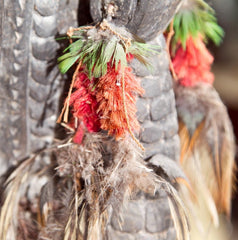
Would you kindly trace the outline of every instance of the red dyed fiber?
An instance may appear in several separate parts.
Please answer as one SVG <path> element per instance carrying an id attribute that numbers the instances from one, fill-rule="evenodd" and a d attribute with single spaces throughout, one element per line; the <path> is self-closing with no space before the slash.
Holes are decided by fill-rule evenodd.
<path id="1" fill-rule="evenodd" d="M 97 103 L 95 95 L 95 91 L 93 91 L 94 83 L 94 79 L 90 80 L 87 75 L 84 71 L 83 67 L 81 70 L 80 68 L 78 75 L 74 84 L 74 90 L 70 97 L 70 105 L 72 109 L 73 116 L 83 122 L 85 126 L 89 132 L 96 132 L 100 130 L 100 123 L 99 118 L 97 112 L 96 114 L 98 104 Z"/>
<path id="2" fill-rule="evenodd" d="M 74 136 L 73 141 L 79 144 L 82 142 L 83 136 L 86 129 L 90 132 L 96 132 L 102 129 L 108 131 L 108 134 L 114 136 L 118 139 L 124 137 L 129 130 L 128 124 L 129 124 L 131 131 L 138 131 L 140 127 L 136 117 L 136 96 L 139 94 L 143 94 L 144 90 L 140 86 L 138 82 L 135 78 L 130 67 L 125 67 L 123 71 L 118 63 L 118 70 L 115 70 L 115 65 L 108 63 L 107 73 L 99 79 L 92 78 L 91 81 L 88 77 L 85 67 L 82 67 L 79 71 L 73 87 L 73 93 L 71 94 L 69 103 L 71 108 L 71 111 L 74 117 L 79 120 L 79 125 Z M 122 83 L 124 75 L 125 91 L 125 98 L 126 112 L 124 108 L 123 92 Z M 128 55 L 126 60 L 130 61 L 133 59 L 133 55 Z M 126 113 L 129 121 L 127 122 L 126 118 Z"/>
<path id="3" fill-rule="evenodd" d="M 213 57 L 207 49 L 205 45 L 202 40 L 202 37 L 198 37 L 195 41 L 192 37 L 189 37 L 186 43 L 186 49 L 184 50 L 181 45 L 179 47 L 172 61 L 175 72 L 178 78 L 180 84 L 184 86 L 193 86 L 199 82 L 204 82 L 212 84 L 214 80 L 214 76 L 211 72 L 211 65 L 213 62 Z"/>
<path id="4" fill-rule="evenodd" d="M 76 130 L 76 131 L 73 137 L 73 142 L 77 144 L 81 144 L 84 136 L 85 129 L 83 128 L 85 128 L 81 123 Z"/>
<path id="5" fill-rule="evenodd" d="M 125 113 L 123 100 L 122 81 L 123 75 L 122 71 L 119 65 L 117 70 L 115 70 L 115 66 L 111 66 L 108 62 L 108 70 L 106 74 L 99 79 L 97 86 L 96 97 L 98 104 L 98 108 L 97 113 L 99 114 L 100 118 L 101 127 L 103 130 L 107 130 L 109 135 L 115 135 L 116 139 L 124 137 L 128 131 L 128 126 Z M 130 67 L 125 67 L 124 71 L 125 93 L 125 102 L 127 110 L 127 114 L 130 126 L 133 131 L 138 131 L 140 127 L 136 117 L 136 94 L 143 94 L 144 90 L 140 86 L 138 82 L 135 78 Z"/>

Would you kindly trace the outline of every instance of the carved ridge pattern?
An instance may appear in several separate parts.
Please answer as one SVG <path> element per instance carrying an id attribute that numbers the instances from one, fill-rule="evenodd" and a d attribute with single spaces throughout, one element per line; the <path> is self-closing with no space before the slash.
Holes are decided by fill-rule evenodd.
<path id="1" fill-rule="evenodd" d="M 56 66 L 56 53 L 59 48 L 59 44 L 54 40 L 57 33 L 65 33 L 69 26 L 76 25 L 76 21 L 77 1 L 37 0 L 33 1 L 19 0 L 11 0 L 7 1 L 0 1 L 1 11 L 1 43 L 0 75 L 1 79 L 0 86 L 0 107 L 3 112 L 1 117 L 0 130 L 2 135 L 0 156 L 4 164 L 11 165 L 17 160 L 27 156 L 29 153 L 42 147 L 53 139 L 56 116 L 59 100 L 60 90 L 64 84 Z"/>
<path id="2" fill-rule="evenodd" d="M 29 40 L 29 34 L 30 28 L 27 29 L 25 19 L 26 17 L 30 22 L 31 18 L 31 2 L 26 3 L 25 1 L 13 1 L 10 9 L 11 13 L 8 15 L 12 24 L 11 29 L 7 34 L 11 35 L 13 46 L 12 44 L 12 49 L 6 49 L 6 55 L 4 56 L 7 60 L 5 60 L 5 66 L 9 62 L 8 71 L 12 74 L 6 73 L 8 77 L 5 79 L 8 87 L 9 100 L 8 115 L 8 126 L 9 132 L 7 133 L 8 139 L 7 144 L 12 151 L 11 153 L 13 158 L 16 159 L 24 156 L 27 151 L 27 144 L 26 146 L 27 136 L 23 133 L 27 130 L 26 121 L 26 114 L 27 110 L 26 106 L 27 88 L 27 81 L 28 65 L 29 61 L 27 57 L 29 49 L 27 44 Z M 7 7 L 5 11 L 9 11 L 9 6 Z M 5 30 L 3 27 L 3 31 Z"/>
<path id="3" fill-rule="evenodd" d="M 47 73 L 50 60 L 54 60 L 56 57 L 56 52 L 59 47 L 54 38 L 57 31 L 57 22 L 56 14 L 59 2 L 54 0 L 50 2 L 56 5 L 53 12 L 52 10 L 51 15 L 43 10 L 41 6 L 45 4 L 39 1 L 35 1 L 32 19 L 31 45 L 30 58 L 30 64 L 29 79 L 28 83 L 29 91 L 28 99 L 29 121 L 31 139 L 30 140 L 31 149 L 35 150 L 42 147 L 46 144 L 52 141 L 53 131 L 55 124 L 57 105 L 59 94 L 57 94 L 53 97 L 53 101 L 49 98 L 51 94 L 51 89 L 56 87 L 54 86 L 59 80 L 59 76 L 57 76 L 57 68 L 52 68 L 51 72 Z M 42 9 L 39 15 L 38 8 Z M 48 31 L 48 24 L 50 31 Z"/>
<path id="4" fill-rule="evenodd" d="M 76 23 L 76 13 L 77 1 L 67 1 L 69 2 L 55 0 L 47 1 L 35 0 L 33 16 L 33 30 L 31 33 L 31 67 L 29 83 L 29 119 L 31 138 L 31 149 L 37 149 L 52 141 L 54 130 L 53 130 L 56 124 L 56 116 L 58 108 L 58 104 L 61 92 L 58 90 L 63 88 L 65 76 L 63 78 L 59 73 L 58 69 L 56 66 L 56 53 L 59 48 L 59 44 L 55 39 L 55 35 L 58 33 L 64 34 L 71 25 Z M 42 123 L 41 119 L 45 119 Z M 63 29 L 60 29 L 62 24 Z M 70 15 L 72 17 L 65 17 Z"/>
<path id="5" fill-rule="evenodd" d="M 179 147 L 177 115 L 175 107 L 175 98 L 172 86 L 172 78 L 168 66 L 169 61 L 167 52 L 165 48 L 166 44 L 163 36 L 161 35 L 151 43 L 161 46 L 161 51 L 159 55 L 154 57 L 157 58 L 150 61 L 153 62 L 153 74 L 143 71 L 137 73 L 141 79 L 141 83 L 145 90 L 145 96 L 139 97 L 139 101 L 144 101 L 148 113 L 140 120 L 142 128 L 142 131 L 140 137 L 146 148 L 146 159 L 156 154 L 162 154 L 174 160 L 178 160 L 179 154 Z M 152 137 L 153 133 L 157 133 L 155 137 Z M 137 115 L 140 115 L 140 107 Z"/>

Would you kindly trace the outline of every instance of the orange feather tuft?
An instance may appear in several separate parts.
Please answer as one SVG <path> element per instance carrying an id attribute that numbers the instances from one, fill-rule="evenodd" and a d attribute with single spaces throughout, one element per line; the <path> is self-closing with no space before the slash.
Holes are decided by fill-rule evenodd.
<path id="1" fill-rule="evenodd" d="M 136 98 L 137 94 L 143 94 L 144 90 L 140 86 L 138 82 L 135 78 L 130 67 L 126 67 L 122 70 L 119 64 L 117 71 L 109 62 L 107 73 L 99 79 L 97 86 L 96 98 L 99 105 L 97 111 L 100 117 L 101 128 L 108 131 L 109 135 L 115 135 L 116 139 L 124 137 L 128 131 L 128 124 L 126 118 L 126 114 L 127 114 L 128 118 L 132 131 L 139 131 L 140 126 L 137 120 L 136 115 L 137 110 L 136 107 Z M 125 85 L 125 103 L 127 108 L 127 112 L 125 113 L 124 107 L 122 82 L 124 79 Z"/>

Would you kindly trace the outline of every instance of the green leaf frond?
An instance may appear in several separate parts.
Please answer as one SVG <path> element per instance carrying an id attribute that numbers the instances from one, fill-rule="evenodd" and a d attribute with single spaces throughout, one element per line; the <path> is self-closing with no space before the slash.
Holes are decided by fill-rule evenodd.
<path id="1" fill-rule="evenodd" d="M 152 54 L 158 54 L 160 48 L 157 46 L 131 40 L 129 45 L 121 38 L 117 35 L 113 35 L 109 38 L 101 37 L 96 36 L 94 40 L 93 37 L 87 37 L 86 30 L 75 33 L 71 38 L 74 40 L 63 52 L 64 54 L 58 58 L 59 68 L 62 73 L 66 73 L 77 61 L 86 66 L 88 73 L 89 78 L 93 77 L 98 78 L 106 74 L 109 62 L 117 71 L 119 63 L 122 69 L 127 66 L 127 54 L 131 54 L 140 61 L 143 65 L 149 66 L 148 61 L 148 57 Z"/>
<path id="2" fill-rule="evenodd" d="M 173 25 L 175 33 L 172 42 L 172 50 L 179 41 L 182 45 L 184 49 L 186 46 L 186 40 L 191 36 L 195 38 L 200 34 L 207 40 L 209 39 L 213 41 L 216 45 L 220 44 L 224 35 L 223 29 L 218 25 L 214 10 L 205 2 L 202 0 L 191 0 L 191 6 L 187 6 L 183 8 L 175 15 L 174 19 L 174 23 Z"/>
<path id="3" fill-rule="evenodd" d="M 142 64 L 149 68 L 151 67 L 150 63 L 149 62 L 149 58 L 151 55 L 155 55 L 160 53 L 161 49 L 160 46 L 134 41 L 129 48 L 128 51 L 130 53 Z"/>

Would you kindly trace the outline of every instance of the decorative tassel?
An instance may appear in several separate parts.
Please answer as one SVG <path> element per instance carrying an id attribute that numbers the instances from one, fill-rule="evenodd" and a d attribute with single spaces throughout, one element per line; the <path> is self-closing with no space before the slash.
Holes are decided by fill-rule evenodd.
<path id="1" fill-rule="evenodd" d="M 142 157 L 142 151 L 134 141 L 129 138 L 116 141 L 112 138 L 99 133 L 90 134 L 86 133 L 82 145 L 74 144 L 62 149 L 63 152 L 59 156 L 58 160 L 60 165 L 58 169 L 62 174 L 62 169 L 65 169 L 65 175 L 73 175 L 75 190 L 73 203 L 68 220 L 65 230 L 68 232 L 78 232 L 79 239 L 83 239 L 83 236 L 90 240 L 103 239 L 103 234 L 105 231 L 105 226 L 107 219 L 107 210 L 110 205 L 114 209 L 118 209 L 118 215 L 120 214 L 120 210 L 130 197 L 139 191 L 142 191 L 153 195 L 154 193 L 162 188 L 166 191 L 170 199 L 170 207 L 174 214 L 174 218 L 178 220 L 177 231 L 181 233 L 180 239 L 189 239 L 188 234 L 188 225 L 185 212 L 183 205 L 178 196 L 176 191 L 171 184 L 155 174 L 153 170 L 147 167 Z M 83 189 L 78 183 L 83 181 Z M 65 240 L 72 239 L 69 237 L 65 237 Z M 182 223 L 178 219 L 180 216 Z"/>
<path id="2" fill-rule="evenodd" d="M 80 121 L 82 121 L 89 132 L 97 132 L 100 130 L 100 126 L 99 117 L 97 113 L 98 104 L 96 98 L 96 93 L 93 89 L 94 79 L 90 80 L 85 72 L 83 68 L 80 68 L 76 78 L 76 80 L 73 86 L 74 90 L 70 97 L 69 106 L 73 107 L 72 108 L 72 113 L 74 117 Z"/>
<path id="3" fill-rule="evenodd" d="M 188 225 L 184 207 L 170 181 L 174 181 L 174 176 L 170 176 L 170 172 L 161 164 L 160 171 L 162 176 L 166 176 L 166 180 L 160 176 L 156 175 L 152 169 L 148 167 L 143 159 L 143 145 L 134 137 L 134 132 L 139 131 L 139 124 L 136 118 L 136 96 L 144 93 L 128 64 L 133 57 L 137 58 L 143 65 L 148 65 L 147 57 L 153 53 L 158 53 L 158 47 L 135 41 L 132 35 L 122 28 L 104 20 L 94 27 L 88 26 L 70 30 L 68 33 L 71 43 L 65 51 L 66 53 L 58 59 L 60 71 L 64 73 L 75 64 L 76 68 L 67 97 L 58 122 L 64 121 L 67 128 L 73 129 L 74 135 L 62 142 L 42 151 L 39 155 L 43 157 L 47 152 L 54 156 L 52 160 L 54 166 L 45 165 L 46 169 L 50 170 L 45 185 L 41 188 L 39 203 L 38 221 L 41 225 L 38 230 L 38 239 L 91 240 L 103 240 L 107 221 L 107 212 L 110 205 L 119 210 L 134 193 L 142 191 L 152 194 L 164 188 L 169 198 L 171 210 L 176 223 L 176 228 L 179 234 L 178 240 L 189 239 L 188 232 Z M 20 191 L 22 182 L 26 187 L 30 180 L 28 176 L 32 173 L 33 160 L 29 159 L 23 162 L 11 175 L 7 181 L 8 185 L 5 191 L 6 198 L 3 204 L 0 219 L 1 239 L 6 240 L 7 234 L 11 233 L 10 225 L 17 226 L 14 222 L 15 214 L 18 210 L 19 200 L 22 193 Z"/>
<path id="4" fill-rule="evenodd" d="M 234 166 L 234 138 L 232 128 L 227 111 L 218 94 L 212 86 L 214 79 L 214 75 L 210 72 L 213 58 L 205 46 L 206 40 L 211 39 L 217 46 L 221 41 L 224 33 L 221 27 L 218 26 L 214 11 L 208 4 L 201 0 L 189 0 L 184 2 L 180 10 L 175 16 L 172 27 L 167 34 L 170 38 L 174 29 L 174 35 L 172 39 L 168 39 L 172 62 L 172 67 L 171 72 L 176 73 L 175 95 L 179 121 L 179 132 L 181 143 L 181 150 L 180 163 L 191 184 L 191 189 L 181 187 L 181 194 L 186 205 L 189 211 L 191 226 L 191 239 L 216 239 L 227 239 L 222 235 L 225 231 L 225 225 L 220 218 L 221 213 L 230 216 L 232 182 Z"/>
<path id="5" fill-rule="evenodd" d="M 108 131 L 108 134 L 113 136 L 117 139 L 124 138 L 129 133 L 143 150 L 142 146 L 134 136 L 134 131 L 139 131 L 139 124 L 136 118 L 136 96 L 144 93 L 132 72 L 131 68 L 127 66 L 128 62 L 134 57 L 145 65 L 148 65 L 146 59 L 150 53 L 157 53 L 157 47 L 133 40 L 132 35 L 126 32 L 124 28 L 118 28 L 105 20 L 96 27 L 84 27 L 77 29 L 71 29 L 70 34 L 70 39 L 79 39 L 66 48 L 70 51 L 59 58 L 59 64 L 60 70 L 64 73 L 78 60 L 80 66 L 75 71 L 68 97 L 58 122 L 60 122 L 63 115 L 66 122 L 68 118 L 68 105 L 72 106 L 73 116 L 84 123 L 89 132 L 99 131 L 100 129 Z M 71 94 L 73 86 L 77 89 Z"/>
<path id="6" fill-rule="evenodd" d="M 179 46 L 174 57 L 172 57 L 172 62 L 175 73 L 180 84 L 186 87 L 190 87 L 195 85 L 199 82 L 205 82 L 209 84 L 212 84 L 214 80 L 214 76 L 211 72 L 211 65 L 213 62 L 213 56 L 209 52 L 204 44 L 201 36 L 195 39 L 189 36 L 186 42 L 186 49 L 183 49 L 182 45 Z"/>
<path id="7" fill-rule="evenodd" d="M 125 67 L 125 69 L 121 71 L 120 65 L 116 71 L 114 67 L 109 65 L 108 63 L 108 71 L 105 75 L 100 78 L 98 83 L 97 88 L 96 98 L 99 105 L 98 110 L 100 117 L 101 128 L 104 130 L 108 130 L 109 135 L 113 135 L 118 139 L 126 136 L 126 132 L 129 131 L 128 127 L 127 116 L 132 131 L 139 131 L 140 126 L 136 118 L 136 113 L 137 111 L 135 103 L 136 103 L 136 97 L 139 93 L 141 95 L 145 92 L 140 86 L 138 82 L 135 78 L 130 67 Z M 123 88 L 122 84 L 123 80 L 125 84 L 125 95 L 126 97 L 124 101 L 123 94 Z M 127 110 L 125 113 L 124 104 L 126 105 Z"/>

